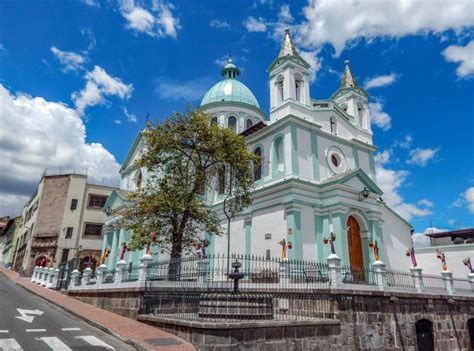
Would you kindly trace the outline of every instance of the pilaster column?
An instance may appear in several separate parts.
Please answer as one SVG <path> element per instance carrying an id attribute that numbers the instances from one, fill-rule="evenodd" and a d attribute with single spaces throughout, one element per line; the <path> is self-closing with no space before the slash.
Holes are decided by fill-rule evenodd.
<path id="1" fill-rule="evenodd" d="M 442 271 L 441 274 L 445 283 L 446 289 L 449 294 L 453 294 L 454 292 L 453 276 L 452 272 L 448 271 Z"/>
<path id="2" fill-rule="evenodd" d="M 147 278 L 149 274 L 148 269 L 148 268 L 152 261 L 152 257 L 150 255 L 146 254 L 145 254 L 141 257 L 140 262 L 141 262 L 139 268 L 139 281 L 146 281 Z"/>
<path id="3" fill-rule="evenodd" d="M 50 273 L 48 268 L 46 266 L 43 270 L 43 278 L 40 285 L 45 287 L 48 281 L 49 273 Z"/>
<path id="4" fill-rule="evenodd" d="M 119 242 L 119 231 L 120 230 L 116 229 L 113 233 L 113 239 L 112 243 L 111 252 L 108 259 L 108 263 L 107 265 L 109 269 L 113 269 L 116 265 L 117 259 L 118 250 Z"/>
<path id="5" fill-rule="evenodd" d="M 376 279 L 377 285 L 381 290 L 388 286 L 387 281 L 387 273 L 385 269 L 385 264 L 381 261 L 374 261 L 372 265 L 376 275 Z"/>
<path id="6" fill-rule="evenodd" d="M 100 265 L 100 266 L 96 268 L 96 284 L 103 284 L 104 282 L 105 276 L 105 272 L 107 269 L 108 268 L 107 265 L 103 264 Z"/>
<path id="7" fill-rule="evenodd" d="M 335 287 L 335 288 L 339 287 L 343 284 L 342 282 L 341 269 L 342 271 L 341 263 L 341 259 L 335 254 L 331 254 L 327 257 L 327 261 L 329 269 L 329 274 L 331 282 L 331 287 Z"/>
<path id="8" fill-rule="evenodd" d="M 90 276 L 92 272 L 92 269 L 89 267 L 88 267 L 83 271 L 82 276 L 81 286 L 85 287 L 90 281 Z"/>
<path id="9" fill-rule="evenodd" d="M 68 290 L 70 290 L 75 287 L 76 287 L 76 283 L 78 278 L 80 274 L 80 273 L 76 268 L 71 274 L 71 278 L 69 283 Z"/>
<path id="10" fill-rule="evenodd" d="M 423 292 L 425 288 L 424 289 L 423 275 L 422 273 L 423 269 L 418 267 L 411 267 L 410 269 L 412 276 L 414 280 L 414 285 L 416 290 L 421 293 L 422 292 Z"/>
<path id="11" fill-rule="evenodd" d="M 303 259 L 303 253 L 301 233 L 301 215 L 300 208 L 294 206 L 290 204 L 286 208 L 287 232 L 287 237 L 286 239 L 287 243 L 292 242 L 292 249 L 288 249 L 288 259 Z"/>
<path id="12" fill-rule="evenodd" d="M 252 253 L 251 248 L 251 242 L 252 238 L 251 236 L 252 216 L 247 216 L 249 217 L 245 217 L 244 221 L 245 233 L 245 255 L 249 257 Z M 250 267 L 250 260 L 246 259 L 245 262 L 245 266 L 244 270 L 248 272 Z"/>
<path id="13" fill-rule="evenodd" d="M 114 283 L 121 283 L 125 274 L 125 272 L 127 269 L 127 263 L 125 260 L 121 260 L 117 262 L 116 267 Z"/>
<path id="14" fill-rule="evenodd" d="M 474 292 L 474 273 L 469 273 L 468 276 L 468 278 L 471 284 L 471 291 Z"/>

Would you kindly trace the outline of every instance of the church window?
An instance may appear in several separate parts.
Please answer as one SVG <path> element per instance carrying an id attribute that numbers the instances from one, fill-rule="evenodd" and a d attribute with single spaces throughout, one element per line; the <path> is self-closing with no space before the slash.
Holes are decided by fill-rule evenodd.
<path id="1" fill-rule="evenodd" d="M 255 167 L 254 172 L 254 180 L 256 181 L 261 179 L 262 177 L 262 155 L 261 148 L 259 147 L 255 150 L 255 154 L 257 158 L 257 159 L 254 166 Z"/>
<path id="2" fill-rule="evenodd" d="M 284 98 L 283 80 L 283 76 L 279 76 L 276 81 L 277 95 L 277 102 L 279 103 L 283 102 Z"/>
<path id="3" fill-rule="evenodd" d="M 279 137 L 275 140 L 274 144 L 275 158 L 274 157 L 275 166 L 275 170 L 279 173 L 283 172 L 284 170 L 284 157 L 283 138 Z"/>
<path id="4" fill-rule="evenodd" d="M 248 129 L 252 127 L 253 125 L 253 121 L 251 119 L 247 119 L 246 124 L 246 129 Z"/>
<path id="5" fill-rule="evenodd" d="M 336 119 L 333 115 L 331 118 L 330 116 L 330 130 L 332 134 L 336 134 L 337 136 L 337 126 Z"/>
<path id="6" fill-rule="evenodd" d="M 338 173 L 345 172 L 347 169 L 347 162 L 343 153 L 337 148 L 333 146 L 328 149 L 327 154 L 327 163 L 328 165 L 330 170 L 334 173 Z"/>
<path id="7" fill-rule="evenodd" d="M 364 122 L 365 118 L 365 108 L 363 104 L 359 102 L 357 105 L 358 118 L 359 122 L 359 126 L 362 128 L 364 128 L 365 124 Z"/>
<path id="8" fill-rule="evenodd" d="M 211 123 L 212 124 L 217 125 L 218 123 L 218 119 L 215 115 L 213 118 L 212 116 Z"/>
<path id="9" fill-rule="evenodd" d="M 220 169 L 219 167 L 218 176 L 218 192 L 219 194 L 223 194 L 225 191 L 225 168 L 223 165 Z"/>
<path id="10" fill-rule="evenodd" d="M 298 73 L 296 76 L 295 74 L 295 95 L 296 101 L 300 101 L 301 103 L 301 94 L 303 82 L 301 77 Z"/>
<path id="11" fill-rule="evenodd" d="M 335 167 L 338 167 L 340 163 L 340 162 L 337 156 L 335 155 L 337 154 L 333 154 L 331 157 L 331 161 Z"/>
<path id="12" fill-rule="evenodd" d="M 236 126 L 237 122 L 236 117 L 232 116 L 231 115 L 228 119 L 228 128 L 232 130 L 235 134 L 236 132 Z"/>

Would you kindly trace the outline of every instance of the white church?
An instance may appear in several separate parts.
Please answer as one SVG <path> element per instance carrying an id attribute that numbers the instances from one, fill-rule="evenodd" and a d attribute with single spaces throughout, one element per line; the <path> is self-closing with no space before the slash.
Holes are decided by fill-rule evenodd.
<path id="1" fill-rule="evenodd" d="M 292 244 L 287 257 L 324 262 L 330 253 L 329 245 L 323 244 L 323 239 L 334 233 L 336 254 L 342 258 L 342 264 L 354 267 L 369 267 L 375 258 L 368 242 L 377 242 L 382 260 L 387 264 L 387 268 L 408 269 L 411 264 L 404 253 L 411 245 L 411 225 L 389 208 L 383 200 L 383 193 L 377 184 L 374 161 L 376 148 L 373 144 L 367 92 L 357 84 L 347 60 L 340 88 L 324 101 L 310 98 L 309 64 L 297 53 L 287 28 L 279 54 L 268 69 L 270 90 L 270 111 L 267 119 L 252 91 L 239 80 L 241 71 L 230 60 L 221 71 L 223 79 L 210 88 L 203 98 L 199 108 L 212 116 L 212 122 L 231 129 L 245 137 L 249 149 L 260 156 L 262 161 L 255 173 L 254 203 L 231 222 L 231 252 L 271 257 L 280 257 L 280 239 Z M 120 191 L 115 191 L 109 198 L 106 205 L 109 213 L 102 249 L 112 250 L 106 262 L 110 268 L 115 267 L 122 243 L 127 241 L 131 234 L 124 228 L 120 228 L 118 211 L 126 202 L 126 193 L 135 189 L 142 181 L 142 172 L 133 168 L 134 161 L 139 157 L 144 141 L 139 132 L 120 170 L 122 179 Z M 206 193 L 206 202 L 216 210 L 222 221 L 222 228 L 226 228 L 227 220 L 223 212 L 224 189 L 217 186 Z M 203 234 L 210 242 L 207 254 L 227 253 L 227 236 L 215 237 Z M 125 260 L 137 266 L 142 252 L 126 252 Z M 160 255 L 154 247 L 153 256 L 156 261 Z"/>

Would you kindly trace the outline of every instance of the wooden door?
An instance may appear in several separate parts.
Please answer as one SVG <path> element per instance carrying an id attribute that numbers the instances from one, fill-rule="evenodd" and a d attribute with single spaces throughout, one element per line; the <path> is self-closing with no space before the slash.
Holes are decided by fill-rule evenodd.
<path id="1" fill-rule="evenodd" d="M 362 249 L 362 245 L 360 233 L 360 229 L 359 225 L 357 221 L 354 217 L 350 216 L 347 221 L 348 231 L 348 236 L 349 258 L 351 271 L 353 278 L 358 280 L 365 281 L 364 269 Z"/>

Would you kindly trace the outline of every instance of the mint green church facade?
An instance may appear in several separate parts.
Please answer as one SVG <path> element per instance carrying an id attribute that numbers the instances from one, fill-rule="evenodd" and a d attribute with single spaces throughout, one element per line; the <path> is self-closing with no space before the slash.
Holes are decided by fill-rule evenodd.
<path id="1" fill-rule="evenodd" d="M 299 55 L 292 42 L 290 34 L 286 29 L 280 52 L 268 69 L 270 110 L 268 115 L 262 110 L 254 94 L 240 80 L 240 69 L 230 60 L 221 71 L 223 79 L 210 88 L 201 101 L 200 108 L 211 116 L 212 123 L 228 128 L 245 137 L 249 150 L 261 156 L 261 161 L 255 172 L 254 203 L 231 222 L 231 252 L 272 257 L 280 255 L 279 241 L 283 239 L 292 244 L 288 254 L 289 258 L 324 261 L 330 253 L 329 246 L 322 241 L 332 232 L 336 235 L 335 250 L 344 265 L 368 267 L 376 260 L 368 242 L 377 242 L 382 260 L 390 267 L 409 268 L 404 252 L 411 244 L 411 225 L 389 208 L 383 200 L 383 193 L 377 183 L 374 159 L 376 148 L 373 144 L 367 92 L 358 85 L 347 60 L 340 88 L 327 100 L 317 100 L 310 97 L 309 64 Z M 114 192 L 106 204 L 111 213 L 107 222 L 102 250 L 111 249 L 107 264 L 111 267 L 117 262 L 121 244 L 127 240 L 130 234 L 119 226 L 118 210 L 126 204 L 126 194 L 146 179 L 145 171 L 132 169 L 133 161 L 140 155 L 144 140 L 139 132 L 121 168 L 122 190 Z M 205 195 L 205 200 L 221 218 L 223 228 L 227 226 L 222 206 L 225 195 L 220 192 L 217 179 L 213 181 Z M 210 242 L 208 254 L 227 252 L 227 237 L 214 237 L 202 233 Z M 142 252 L 127 252 L 126 260 L 136 265 Z M 153 256 L 155 260 L 160 257 L 155 247 Z"/>

